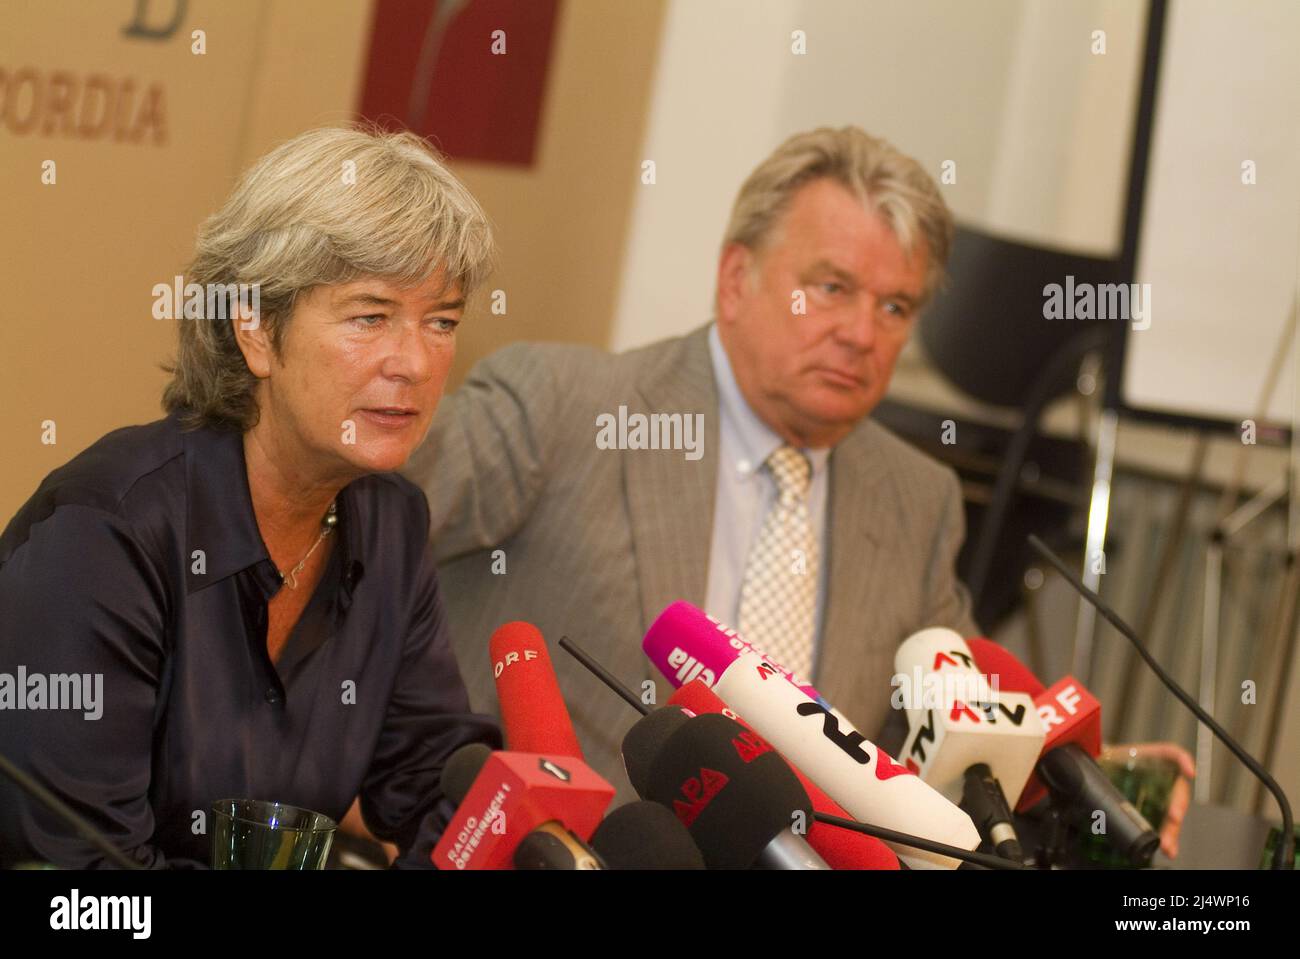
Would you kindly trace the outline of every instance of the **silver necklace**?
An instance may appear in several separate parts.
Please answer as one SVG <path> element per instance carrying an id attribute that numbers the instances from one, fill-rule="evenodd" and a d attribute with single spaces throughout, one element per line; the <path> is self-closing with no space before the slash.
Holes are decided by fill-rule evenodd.
<path id="1" fill-rule="evenodd" d="M 336 501 L 332 501 L 322 521 L 322 528 L 318 538 L 299 563 L 294 566 L 287 574 L 281 572 L 282 583 L 291 589 L 296 589 L 298 585 L 297 576 L 304 568 L 308 560 L 323 541 L 327 537 L 333 532 L 338 523 Z"/>

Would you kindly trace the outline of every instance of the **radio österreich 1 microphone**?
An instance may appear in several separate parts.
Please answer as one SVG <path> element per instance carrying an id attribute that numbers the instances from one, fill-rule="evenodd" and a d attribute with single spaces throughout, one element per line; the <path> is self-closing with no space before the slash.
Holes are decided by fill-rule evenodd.
<path id="1" fill-rule="evenodd" d="M 443 791 L 452 802 L 462 795 L 456 812 L 432 853 L 432 862 L 441 869 L 600 868 L 599 861 L 584 844 L 597 827 L 614 794 L 614 788 L 580 760 L 572 757 L 511 752 L 491 752 L 485 758 L 474 743 L 450 757 L 442 779 Z M 476 764 L 482 766 L 467 788 L 465 780 Z"/>

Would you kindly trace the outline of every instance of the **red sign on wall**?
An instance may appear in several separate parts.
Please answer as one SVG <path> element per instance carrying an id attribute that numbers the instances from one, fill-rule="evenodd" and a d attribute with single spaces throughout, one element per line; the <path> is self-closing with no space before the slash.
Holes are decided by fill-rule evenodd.
<path id="1" fill-rule="evenodd" d="M 429 138 L 452 158 L 525 165 L 534 163 L 538 130 L 559 0 L 377 0 L 359 113 L 387 129 L 407 129 Z"/>

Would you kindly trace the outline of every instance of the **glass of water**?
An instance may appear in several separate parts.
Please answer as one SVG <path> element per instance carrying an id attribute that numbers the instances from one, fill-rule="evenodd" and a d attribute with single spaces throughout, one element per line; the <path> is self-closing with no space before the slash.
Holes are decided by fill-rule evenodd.
<path id="1" fill-rule="evenodd" d="M 223 799 L 213 804 L 214 822 L 212 837 L 212 868 L 221 870 L 240 869 L 271 870 L 320 870 L 324 868 L 337 824 L 327 816 L 313 811 L 277 802 L 241 799 Z"/>

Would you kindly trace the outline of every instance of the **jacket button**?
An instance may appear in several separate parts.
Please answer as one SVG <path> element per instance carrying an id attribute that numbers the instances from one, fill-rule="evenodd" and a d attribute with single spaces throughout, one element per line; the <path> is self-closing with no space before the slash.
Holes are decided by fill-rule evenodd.
<path id="1" fill-rule="evenodd" d="M 275 688 L 268 688 L 265 693 L 265 699 L 267 703 L 274 705 L 280 701 L 280 696 L 278 692 Z"/>

